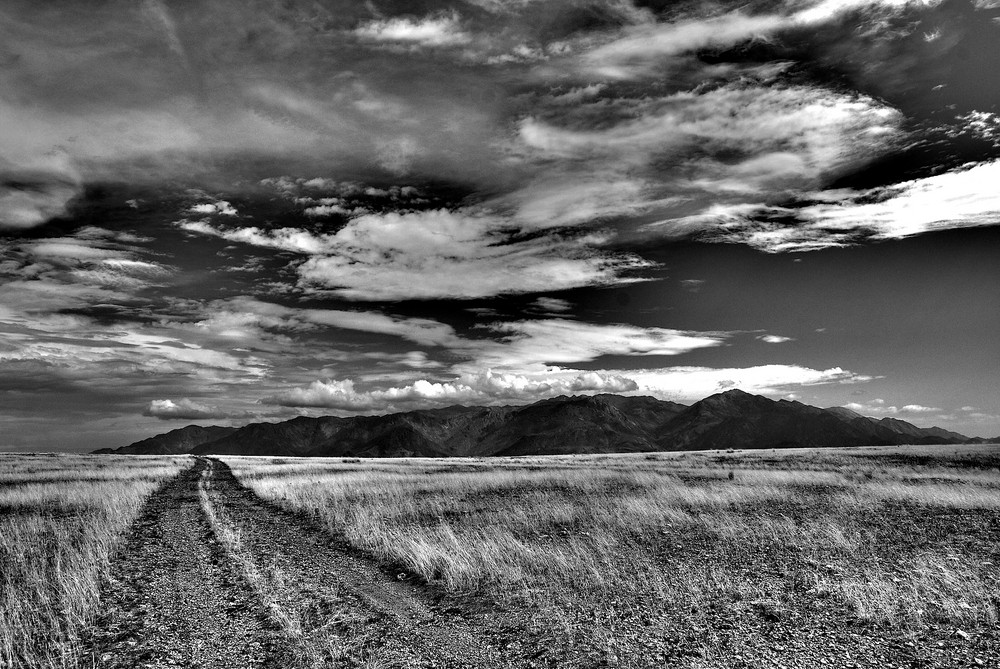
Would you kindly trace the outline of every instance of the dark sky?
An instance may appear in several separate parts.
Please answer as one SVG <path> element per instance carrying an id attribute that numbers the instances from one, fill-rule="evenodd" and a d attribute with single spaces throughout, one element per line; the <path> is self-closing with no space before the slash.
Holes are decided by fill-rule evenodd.
<path id="1" fill-rule="evenodd" d="M 991 437 L 1000 435 L 1000 48 L 1000 3 L 989 0 L 810 0 L 725 3 L 528 0 L 443 2 L 157 0 L 9 2 L 0 6 L 0 450 L 76 450 L 118 445 L 188 424 L 234 424 L 304 415 L 373 413 L 456 404 L 524 403 L 560 394 L 614 392 L 691 402 L 729 387 Z"/>

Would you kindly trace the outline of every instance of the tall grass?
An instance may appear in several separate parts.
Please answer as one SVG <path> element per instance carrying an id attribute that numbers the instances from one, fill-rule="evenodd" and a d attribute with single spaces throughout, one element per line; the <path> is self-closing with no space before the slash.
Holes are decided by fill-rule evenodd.
<path id="1" fill-rule="evenodd" d="M 456 593 L 476 591 L 538 611 L 539 625 L 574 618 L 573 630 L 588 619 L 593 635 L 622 619 L 658 617 L 667 609 L 698 613 L 721 601 L 736 611 L 751 611 L 766 601 L 779 608 L 809 605 L 846 607 L 859 619 L 891 625 L 918 620 L 970 624 L 997 620 L 999 569 L 986 558 L 991 548 L 966 541 L 979 519 L 1000 517 L 1000 476 L 988 468 L 950 467 L 947 461 L 917 467 L 879 458 L 876 450 L 674 454 L 435 461 L 421 458 L 401 461 L 225 458 L 238 477 L 261 497 L 287 509 L 308 514 L 331 533 L 378 557 Z"/>
<path id="2" fill-rule="evenodd" d="M 176 457 L 52 456 L 2 454 L 0 458 L 0 667 L 21 668 L 64 668 L 77 666 L 79 637 L 92 620 L 100 593 L 101 581 L 125 529 L 135 520 L 148 496 L 168 478 L 178 473 L 188 460 Z"/>

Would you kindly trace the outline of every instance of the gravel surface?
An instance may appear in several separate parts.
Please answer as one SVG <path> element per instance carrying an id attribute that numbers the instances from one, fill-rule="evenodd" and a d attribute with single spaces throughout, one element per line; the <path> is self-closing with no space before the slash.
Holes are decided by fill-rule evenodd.
<path id="1" fill-rule="evenodd" d="M 84 665 L 109 669 L 140 667 L 195 667 L 207 669 L 278 667 L 267 659 L 276 655 L 282 642 L 277 632 L 269 628 L 256 599 L 238 577 L 214 537 L 199 504 L 197 485 L 205 461 L 181 473 L 152 496 L 111 567 L 110 580 L 102 594 L 101 612 L 84 654 Z"/>

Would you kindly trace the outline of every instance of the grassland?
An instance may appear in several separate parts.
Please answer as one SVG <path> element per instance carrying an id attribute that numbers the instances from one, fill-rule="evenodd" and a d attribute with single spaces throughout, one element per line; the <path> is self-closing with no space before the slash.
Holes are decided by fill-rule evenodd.
<path id="1" fill-rule="evenodd" d="M 323 653 L 298 653 L 297 658 L 351 657 L 349 631 L 357 631 L 374 652 L 387 636 L 363 636 L 373 619 L 395 634 L 396 650 L 431 658 L 460 632 L 477 644 L 518 667 L 680 667 L 723 669 L 771 667 L 995 666 L 1000 655 L 1000 447 L 985 445 L 513 458 L 368 460 L 225 457 L 236 476 L 259 497 L 296 515 L 281 514 L 235 484 L 222 464 L 199 459 L 201 474 L 178 477 L 143 511 L 147 498 L 193 460 L 181 457 L 2 455 L 0 465 L 0 667 L 72 668 L 96 664 L 80 654 L 102 594 L 117 604 L 135 639 L 193 616 L 183 605 L 157 607 L 162 619 L 147 630 L 141 602 L 172 594 L 143 591 L 150 569 L 175 586 L 201 553 L 209 571 L 188 574 L 219 595 L 212 601 L 198 588 L 188 594 L 203 605 L 196 631 L 220 635 L 232 601 L 244 602 L 239 615 L 262 616 L 299 647 L 323 641 Z M 135 578 L 109 579 L 108 563 L 142 510 L 140 528 L 169 528 L 190 544 L 185 554 L 171 540 L 120 552 L 119 571 Z M 100 630 L 114 667 L 134 665 L 112 615 Z M 396 597 L 422 613 L 413 620 L 392 618 Z M 183 633 L 165 656 L 185 653 Z M 250 635 L 265 646 L 271 632 L 262 628 Z M 138 559 L 143 547 L 160 562 Z M 371 557 L 389 572 L 380 577 Z"/>
<path id="2" fill-rule="evenodd" d="M 79 638 L 92 620 L 109 561 L 123 534 L 137 516 L 146 498 L 165 480 L 177 474 L 191 460 L 180 457 L 149 457 L 0 454 L 0 667 L 21 668 L 60 668 L 77 666 Z"/>
<path id="3" fill-rule="evenodd" d="M 499 611 L 527 617 L 523 624 L 553 653 L 630 667 L 684 655 L 691 666 L 749 666 L 745 658 L 760 654 L 758 643 L 774 644 L 777 627 L 788 633 L 882 634 L 912 645 L 928 634 L 965 639 L 977 630 L 996 630 L 1000 604 L 1000 452 L 993 446 L 717 452 L 472 460 L 380 460 L 224 458 L 239 478 L 263 499 L 302 514 L 387 564 L 435 584 L 455 596 L 496 602 Z"/>

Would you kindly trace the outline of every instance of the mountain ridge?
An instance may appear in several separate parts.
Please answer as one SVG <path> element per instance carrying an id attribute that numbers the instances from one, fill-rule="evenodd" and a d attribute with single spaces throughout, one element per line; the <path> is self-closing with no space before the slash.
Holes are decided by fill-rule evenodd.
<path id="1" fill-rule="evenodd" d="M 239 428 L 187 426 L 116 449 L 101 449 L 95 453 L 257 455 L 358 457 L 457 456 L 506 456 L 723 449 L 814 447 L 913 444 L 970 443 L 976 440 L 939 428 L 921 428 L 895 418 L 871 419 L 839 406 L 824 409 L 789 400 L 774 400 L 735 389 L 707 397 L 689 406 L 646 396 L 635 397 L 607 394 L 553 397 L 523 406 L 454 406 L 373 416 L 333 417 L 298 417 L 278 423 L 252 423 Z"/>

